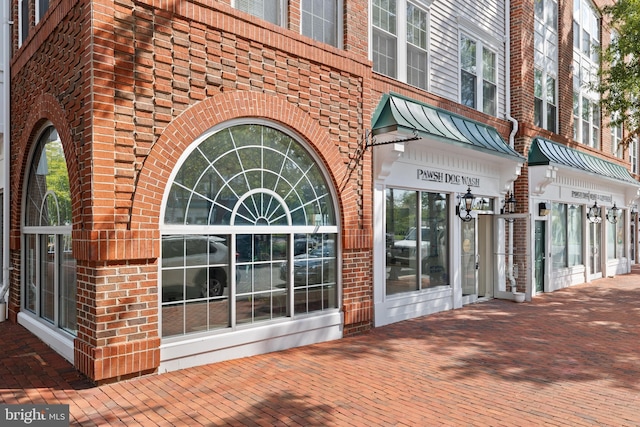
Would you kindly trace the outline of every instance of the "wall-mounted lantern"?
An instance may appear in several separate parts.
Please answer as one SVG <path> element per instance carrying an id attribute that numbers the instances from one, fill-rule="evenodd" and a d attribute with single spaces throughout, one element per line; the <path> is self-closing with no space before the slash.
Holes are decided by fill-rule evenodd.
<path id="1" fill-rule="evenodd" d="M 471 192 L 470 187 L 468 187 L 467 192 L 462 198 L 461 196 L 461 201 L 457 208 L 457 213 L 461 220 L 465 222 L 469 222 L 472 218 L 471 213 L 475 197 Z"/>
<path id="2" fill-rule="evenodd" d="M 608 209 L 608 211 L 606 215 L 606 218 L 610 223 L 615 224 L 617 223 L 620 214 L 620 210 L 616 207 L 615 201 L 614 204 L 612 208 Z"/>
<path id="3" fill-rule="evenodd" d="M 587 215 L 587 219 L 592 223 L 600 223 L 602 219 L 600 213 L 600 209 L 597 204 L 597 200 L 592 207 L 588 208 Z"/>
<path id="4" fill-rule="evenodd" d="M 540 202 L 538 206 L 538 212 L 539 216 L 546 216 L 551 212 L 551 208 L 550 203 L 546 202 Z"/>

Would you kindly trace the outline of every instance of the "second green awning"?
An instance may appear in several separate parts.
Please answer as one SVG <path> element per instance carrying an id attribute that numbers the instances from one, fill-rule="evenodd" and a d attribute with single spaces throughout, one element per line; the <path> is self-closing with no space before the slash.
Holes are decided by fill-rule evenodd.
<path id="1" fill-rule="evenodd" d="M 528 161 L 529 166 L 551 165 L 556 166 L 563 166 L 594 174 L 616 180 L 640 185 L 633 177 L 625 167 L 563 145 L 554 142 L 537 136 L 533 141 L 529 152 Z"/>

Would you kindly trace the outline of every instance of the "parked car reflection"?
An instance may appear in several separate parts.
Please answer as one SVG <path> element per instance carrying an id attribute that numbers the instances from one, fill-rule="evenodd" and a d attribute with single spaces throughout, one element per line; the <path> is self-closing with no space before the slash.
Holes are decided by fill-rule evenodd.
<path id="1" fill-rule="evenodd" d="M 324 242 L 322 245 L 307 252 L 294 256 L 293 268 L 294 286 L 301 286 L 314 284 L 331 283 L 335 282 L 336 259 L 335 252 L 335 245 L 333 241 L 329 240 Z M 282 280 L 287 280 L 288 272 L 288 263 L 282 263 L 280 271 L 280 276 Z"/>
<path id="2" fill-rule="evenodd" d="M 162 245 L 162 302 L 221 296 L 228 284 L 227 277 L 227 271 L 229 259 L 229 252 L 226 238 L 215 236 L 190 235 L 182 236 L 163 236 Z"/>

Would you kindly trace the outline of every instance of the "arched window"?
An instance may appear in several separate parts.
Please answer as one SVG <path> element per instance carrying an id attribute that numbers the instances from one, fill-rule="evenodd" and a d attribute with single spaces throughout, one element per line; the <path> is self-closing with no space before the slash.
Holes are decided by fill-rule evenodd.
<path id="1" fill-rule="evenodd" d="M 76 312 L 76 261 L 71 252 L 71 200 L 67 165 L 62 145 L 55 127 L 48 126 L 40 136 L 33 156 L 26 187 L 23 229 L 25 272 L 23 279 L 23 308 L 40 318 L 74 335 L 77 329 Z"/>
<path id="2" fill-rule="evenodd" d="M 239 123 L 231 126 L 213 130 L 202 137 L 183 158 L 168 187 L 162 232 L 162 335 L 166 337 L 269 321 L 338 309 L 337 279 L 337 248 L 338 236 L 333 197 L 319 164 L 294 136 L 271 124 Z"/>

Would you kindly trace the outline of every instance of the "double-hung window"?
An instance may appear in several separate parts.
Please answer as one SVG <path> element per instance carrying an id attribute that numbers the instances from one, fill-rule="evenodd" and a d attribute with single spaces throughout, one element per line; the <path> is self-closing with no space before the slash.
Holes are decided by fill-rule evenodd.
<path id="1" fill-rule="evenodd" d="M 19 0 L 18 15 L 19 13 L 19 44 L 21 45 L 27 38 L 29 34 L 29 14 L 30 16 L 29 0 Z"/>
<path id="2" fill-rule="evenodd" d="M 497 115 L 497 57 L 496 53 L 481 41 L 463 33 L 460 38 L 460 102 L 464 105 L 478 110 L 493 116 Z"/>
<path id="3" fill-rule="evenodd" d="M 49 0 L 37 0 L 36 3 L 36 24 L 43 18 L 49 7 Z"/>
<path id="4" fill-rule="evenodd" d="M 611 132 L 611 143 L 612 153 L 614 156 L 622 158 L 622 152 L 621 145 L 623 133 L 623 128 L 621 124 L 615 125 L 610 126 Z M 611 117 L 612 123 L 615 119 L 615 115 Z"/>
<path id="5" fill-rule="evenodd" d="M 423 89 L 428 89 L 428 5 L 423 2 L 413 2 L 405 0 L 372 0 L 372 58 L 374 71 Z"/>
<path id="6" fill-rule="evenodd" d="M 535 65 L 534 72 L 534 115 L 535 125 L 544 128 L 553 132 L 557 132 L 557 99 L 556 95 L 557 87 L 557 77 L 558 59 L 557 55 L 558 43 L 558 9 L 556 0 L 535 0 L 535 6 L 534 61 Z"/>
<path id="7" fill-rule="evenodd" d="M 235 7 L 238 9 L 260 18 L 277 25 L 281 26 L 285 26 L 286 22 L 286 3 L 282 0 L 235 0 Z"/>
<path id="8" fill-rule="evenodd" d="M 303 35 L 310 37 L 321 42 L 329 44 L 340 48 L 342 32 L 339 23 L 342 22 L 340 10 L 342 1 L 338 0 L 302 0 L 301 7 L 301 31 Z"/>
<path id="9" fill-rule="evenodd" d="M 600 41 L 599 18 L 590 2 L 586 0 L 575 0 L 573 11 L 573 89 L 574 93 L 573 98 L 574 139 L 586 145 L 600 149 L 600 116 L 599 97 L 592 87 L 597 81 L 599 62 L 599 57 L 597 51 Z"/>

